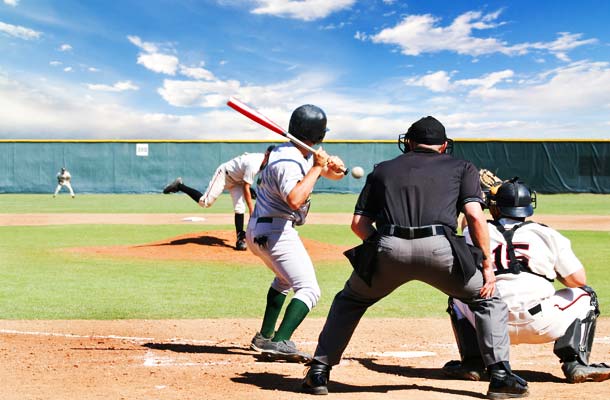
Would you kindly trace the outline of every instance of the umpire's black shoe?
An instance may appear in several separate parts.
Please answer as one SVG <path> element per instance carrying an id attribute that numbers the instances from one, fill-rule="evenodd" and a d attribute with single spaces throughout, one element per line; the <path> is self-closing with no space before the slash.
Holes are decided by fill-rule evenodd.
<path id="1" fill-rule="evenodd" d="M 179 187 L 183 182 L 182 178 L 180 177 L 179 177 L 169 184 L 163 189 L 163 193 L 165 194 L 174 193 L 179 191 Z"/>
<path id="2" fill-rule="evenodd" d="M 309 369 L 302 384 L 302 392 L 315 395 L 328 395 L 328 385 L 331 367 L 325 364 L 313 361 L 308 363 Z"/>
<path id="3" fill-rule="evenodd" d="M 487 394 L 487 398 L 492 399 L 505 399 L 527 397 L 529 394 L 528 385 L 526 381 L 517 375 L 502 369 L 490 371 L 490 382 Z"/>

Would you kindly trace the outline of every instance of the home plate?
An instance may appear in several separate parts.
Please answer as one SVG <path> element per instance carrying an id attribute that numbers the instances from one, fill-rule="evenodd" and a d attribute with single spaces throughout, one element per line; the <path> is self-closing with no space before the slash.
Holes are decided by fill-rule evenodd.
<path id="1" fill-rule="evenodd" d="M 192 216 L 194 217 L 186 217 L 182 219 L 183 221 L 188 222 L 200 222 L 205 220 L 206 219 L 202 217 L 198 217 Z"/>
<path id="2" fill-rule="evenodd" d="M 370 356 L 383 357 L 406 358 L 414 358 L 431 356 L 435 356 L 438 354 L 434 352 L 424 351 L 399 351 L 395 352 L 370 352 L 366 354 Z"/>

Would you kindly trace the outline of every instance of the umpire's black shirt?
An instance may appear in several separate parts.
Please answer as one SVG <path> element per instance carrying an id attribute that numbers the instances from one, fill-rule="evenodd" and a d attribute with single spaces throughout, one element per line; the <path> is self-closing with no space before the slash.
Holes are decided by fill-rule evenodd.
<path id="1" fill-rule="evenodd" d="M 374 219 L 378 228 L 386 224 L 391 224 L 406 227 L 416 227 L 435 224 L 447 225 L 455 231 L 457 227 L 457 216 L 466 202 L 472 201 L 483 202 L 477 169 L 471 162 L 454 158 L 452 156 L 425 149 L 417 149 L 390 160 L 379 163 L 369 175 L 357 201 L 354 213 Z"/>

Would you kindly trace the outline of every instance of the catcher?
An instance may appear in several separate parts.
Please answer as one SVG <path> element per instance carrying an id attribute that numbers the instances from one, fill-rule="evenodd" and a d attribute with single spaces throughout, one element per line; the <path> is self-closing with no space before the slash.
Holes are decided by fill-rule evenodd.
<path id="1" fill-rule="evenodd" d="M 525 184 L 516 177 L 508 181 L 490 180 L 489 175 L 481 173 L 481 185 L 487 185 L 491 181 L 488 204 L 493 220 L 488 222 L 492 257 L 497 290 L 509 309 L 509 335 L 512 344 L 527 343 L 534 344 L 554 342 L 554 353 L 560 360 L 562 370 L 568 382 L 603 381 L 610 378 L 610 364 L 589 364 L 597 317 L 600 313 L 596 293 L 592 288 L 586 285 L 586 274 L 583 266 L 571 249 L 570 241 L 554 229 L 525 219 L 533 215 L 537 197 Z M 472 380 L 480 380 L 484 373 L 483 362 L 477 345 L 473 314 L 466 305 L 457 299 L 449 298 L 448 310 L 461 357 L 461 361 L 449 361 L 443 368 L 444 373 L 450 377 Z M 567 287 L 555 292 L 553 280 L 557 279 Z M 468 242 L 472 243 L 469 230 L 465 227 L 464 234 Z"/>
<path id="2" fill-rule="evenodd" d="M 53 199 L 58 194 L 62 187 L 68 188 L 72 198 L 75 198 L 75 194 L 71 185 L 71 175 L 69 171 L 64 167 L 63 166 L 56 176 L 58 184 L 57 185 L 53 195 Z"/>

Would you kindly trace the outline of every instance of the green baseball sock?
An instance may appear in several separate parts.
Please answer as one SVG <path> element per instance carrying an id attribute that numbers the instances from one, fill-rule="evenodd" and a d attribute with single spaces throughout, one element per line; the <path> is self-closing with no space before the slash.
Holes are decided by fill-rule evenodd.
<path id="1" fill-rule="evenodd" d="M 286 309 L 284 317 L 272 341 L 277 342 L 290 339 L 293 333 L 301 323 L 310 311 L 306 304 L 299 299 L 293 298 Z"/>
<path id="2" fill-rule="evenodd" d="M 269 338 L 274 336 L 276 322 L 280 313 L 286 297 L 286 295 L 279 292 L 271 287 L 270 287 L 267 294 L 267 301 L 261 329 L 261 333 L 264 337 Z"/>

